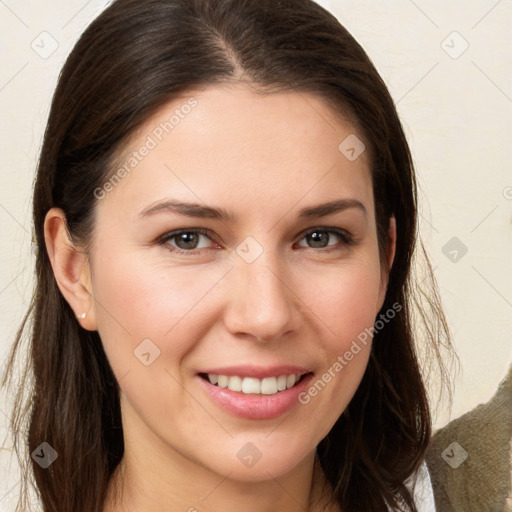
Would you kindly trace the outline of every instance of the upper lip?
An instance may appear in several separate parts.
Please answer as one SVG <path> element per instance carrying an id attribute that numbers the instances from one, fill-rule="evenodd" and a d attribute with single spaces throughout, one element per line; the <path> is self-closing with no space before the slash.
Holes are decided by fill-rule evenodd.
<path id="1" fill-rule="evenodd" d="M 268 377 L 278 377 L 282 375 L 290 375 L 294 374 L 303 375 L 312 371 L 310 369 L 303 367 L 291 365 L 265 366 L 243 365 L 213 368 L 206 369 L 198 373 L 222 375 L 230 376 L 251 377 L 261 379 Z"/>

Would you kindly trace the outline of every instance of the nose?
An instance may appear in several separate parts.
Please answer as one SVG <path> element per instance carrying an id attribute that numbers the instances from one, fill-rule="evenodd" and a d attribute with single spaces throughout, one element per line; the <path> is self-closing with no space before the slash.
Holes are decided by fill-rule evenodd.
<path id="1" fill-rule="evenodd" d="M 224 317 L 226 327 L 234 336 L 245 336 L 261 342 L 276 341 L 282 338 L 291 331 L 296 330 L 299 322 L 299 307 L 300 301 L 293 291 L 293 286 L 283 269 L 284 265 L 266 251 L 255 261 L 248 263 L 241 259 L 236 260 L 235 268 L 230 273 L 230 279 L 226 285 L 226 289 L 229 296 Z"/>

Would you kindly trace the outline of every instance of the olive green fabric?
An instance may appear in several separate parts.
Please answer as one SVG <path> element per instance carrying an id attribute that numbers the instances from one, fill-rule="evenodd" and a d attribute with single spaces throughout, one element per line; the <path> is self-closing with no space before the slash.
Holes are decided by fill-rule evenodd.
<path id="1" fill-rule="evenodd" d="M 512 512 L 512 365 L 506 378 L 501 382 L 496 393 L 489 402 L 480 405 L 464 415 L 452 421 L 435 433 L 427 455 L 427 463 L 434 491 L 437 512 Z"/>

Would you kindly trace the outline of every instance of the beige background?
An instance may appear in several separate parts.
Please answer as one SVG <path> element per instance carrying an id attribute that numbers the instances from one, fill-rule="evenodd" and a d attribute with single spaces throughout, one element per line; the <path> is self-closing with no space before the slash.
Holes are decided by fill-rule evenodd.
<path id="1" fill-rule="evenodd" d="M 512 66 L 510 52 L 512 17 L 512 3 L 507 1 L 421 0 L 334 0 L 318 2 L 332 11 L 364 47 L 381 73 L 397 103 L 414 155 L 421 188 L 422 235 L 430 252 L 461 362 L 461 371 L 456 380 L 455 397 L 452 412 L 443 407 L 435 423 L 440 426 L 490 398 L 512 361 L 512 168 L 510 162 L 510 148 L 512 144 Z M 106 0 L 68 0 L 50 1 L 0 0 L 0 106 L 2 115 L 0 126 L 0 330 L 0 362 L 4 360 L 31 295 L 32 265 L 30 207 L 32 182 L 51 97 L 60 68 L 80 33 L 106 4 Z M 0 453 L 0 511 L 13 511 L 19 476 L 5 453 Z M 467 247 L 467 253 L 456 262 L 449 260 L 445 246 L 454 236 Z M 4 395 L 0 396 L 0 434 L 5 433 L 9 412 Z"/>

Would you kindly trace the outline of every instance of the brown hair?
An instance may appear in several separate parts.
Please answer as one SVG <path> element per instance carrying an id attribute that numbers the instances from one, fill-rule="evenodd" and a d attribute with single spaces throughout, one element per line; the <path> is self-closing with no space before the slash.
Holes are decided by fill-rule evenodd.
<path id="1" fill-rule="evenodd" d="M 412 279 L 411 265 L 417 237 L 417 188 L 411 156 L 394 104 L 386 86 L 363 49 L 334 16 L 310 0 L 115 0 L 83 33 L 63 67 L 53 99 L 37 172 L 33 202 L 36 255 L 36 285 L 34 297 L 17 335 L 3 382 L 13 384 L 15 355 L 20 352 L 24 332 L 30 323 L 28 358 L 19 384 L 12 422 L 16 451 L 25 472 L 19 507 L 26 507 L 26 492 L 32 475 L 45 512 L 87 512 L 102 510 L 109 479 L 124 453 L 118 385 L 104 352 L 99 334 L 82 329 L 57 286 L 45 247 L 43 228 L 45 216 L 51 207 L 63 208 L 71 239 L 87 248 L 94 233 L 95 189 L 102 186 L 113 171 L 115 154 L 142 123 L 163 104 L 192 88 L 230 81 L 244 81 L 263 94 L 278 90 L 293 90 L 316 94 L 357 123 L 372 154 L 372 172 L 379 245 L 383 261 L 389 248 L 387 230 L 391 214 L 396 216 L 397 234 L 396 252 L 382 313 L 398 302 L 403 308 L 375 337 L 368 366 L 353 400 L 317 448 L 318 459 L 335 491 L 333 497 L 343 509 L 367 512 L 386 509 L 387 504 L 396 510 L 417 510 L 405 483 L 421 463 L 431 435 L 431 416 L 415 343 L 415 308 L 423 321 L 425 341 L 437 357 L 442 372 L 446 372 L 439 356 L 443 341 L 449 346 L 449 334 L 431 272 L 431 293 L 426 304 Z M 28 455 L 45 440 L 58 451 L 58 461 L 45 470 L 28 457 L 20 443 L 27 440 Z"/>

